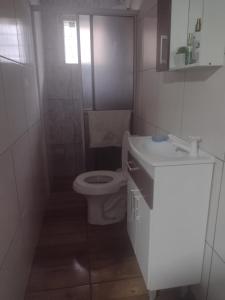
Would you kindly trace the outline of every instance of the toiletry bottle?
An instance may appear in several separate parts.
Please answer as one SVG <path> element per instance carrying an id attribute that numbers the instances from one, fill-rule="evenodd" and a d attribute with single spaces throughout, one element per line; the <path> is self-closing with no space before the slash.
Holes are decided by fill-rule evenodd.
<path id="1" fill-rule="evenodd" d="M 187 45 L 187 50 L 186 57 L 187 55 L 186 60 L 186 64 L 192 64 L 193 62 L 192 58 L 193 46 L 193 34 L 191 33 L 188 34 Z"/>
<path id="2" fill-rule="evenodd" d="M 193 51 L 192 56 L 193 62 L 197 63 L 199 60 L 200 44 L 201 28 L 202 27 L 201 18 L 198 18 L 196 23 L 195 30 L 195 31 L 193 35 Z"/>

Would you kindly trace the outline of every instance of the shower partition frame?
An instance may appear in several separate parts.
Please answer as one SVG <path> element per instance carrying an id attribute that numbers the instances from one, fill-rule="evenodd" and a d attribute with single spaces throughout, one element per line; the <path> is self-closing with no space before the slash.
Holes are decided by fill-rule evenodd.
<path id="1" fill-rule="evenodd" d="M 136 96 L 136 91 L 137 67 L 137 16 L 138 12 L 130 10 L 129 11 L 95 10 L 77 10 L 76 14 L 64 15 L 63 17 L 64 21 L 66 18 L 77 21 L 77 31 L 78 59 L 78 63 L 80 71 L 81 89 L 81 98 L 82 103 L 81 108 L 81 122 L 82 138 L 83 160 L 84 168 L 87 169 L 85 158 L 87 151 L 87 146 L 89 143 L 88 129 L 87 131 L 88 125 L 87 112 L 90 110 L 96 110 L 95 95 L 95 78 L 94 63 L 93 30 L 93 17 L 97 16 L 112 17 L 129 17 L 133 18 L 133 96 L 131 108 L 132 114 L 134 107 L 134 100 Z M 81 15 L 90 17 L 91 49 L 91 63 L 92 85 L 92 89 L 93 105 L 92 109 L 87 109 L 83 107 L 83 90 L 82 69 L 81 56 L 80 33 L 80 24 L 79 20 Z M 132 129 L 132 123 L 131 126 Z"/>
<path id="2" fill-rule="evenodd" d="M 134 100 L 136 93 L 136 87 L 137 65 L 137 30 L 137 16 L 132 14 L 133 15 L 127 14 L 123 15 L 119 14 L 94 14 L 90 17 L 91 35 L 91 57 L 92 65 L 91 63 L 92 69 L 92 94 L 93 98 L 92 103 L 93 103 L 92 110 L 96 110 L 96 101 L 95 96 L 96 98 L 95 83 L 95 74 L 94 51 L 94 40 L 93 36 L 94 32 L 93 27 L 93 18 L 96 16 L 104 16 L 109 17 L 113 16 L 120 17 L 132 17 L 133 19 L 133 73 L 133 77 L 132 88 L 133 86 L 132 97 L 131 106 L 130 108 L 133 112 Z M 92 165 L 95 158 L 95 156 L 93 160 L 92 151 L 88 148 L 89 142 L 88 119 L 87 113 L 88 109 L 83 108 L 84 114 L 84 134 L 85 156 L 86 158 L 85 163 L 86 169 L 90 170 L 95 169 L 96 169 L 96 165 L 94 166 Z M 118 157 L 118 153 L 114 152 L 113 156 Z M 97 110 L 102 110 L 98 108 Z M 132 124 L 131 127 L 132 129 Z"/>

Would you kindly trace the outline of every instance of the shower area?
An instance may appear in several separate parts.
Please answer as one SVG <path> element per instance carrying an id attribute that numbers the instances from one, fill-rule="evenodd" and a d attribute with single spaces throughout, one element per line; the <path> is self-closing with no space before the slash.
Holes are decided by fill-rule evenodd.
<path id="1" fill-rule="evenodd" d="M 68 8 L 62 15 L 62 7 L 52 9 L 43 9 L 44 38 L 47 86 L 45 122 L 46 126 L 49 167 L 52 183 L 56 184 L 65 180 L 72 182 L 76 175 L 87 170 L 109 169 L 113 170 L 119 167 L 121 163 L 120 159 L 121 147 L 104 147 L 90 148 L 90 144 L 88 115 L 90 111 L 125 111 L 133 109 L 134 87 L 135 45 L 135 16 L 128 13 L 120 15 L 78 13 Z"/>

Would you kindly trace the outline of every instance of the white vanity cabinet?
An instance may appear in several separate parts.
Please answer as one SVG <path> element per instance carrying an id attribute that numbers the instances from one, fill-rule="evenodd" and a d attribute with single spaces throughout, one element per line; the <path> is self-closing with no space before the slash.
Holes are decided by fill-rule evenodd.
<path id="1" fill-rule="evenodd" d="M 213 165 L 213 160 L 209 159 L 208 163 L 204 162 L 185 164 L 178 160 L 175 164 L 161 160 L 159 165 L 148 163 L 148 157 L 151 158 L 151 152 L 145 159 L 130 147 L 128 159 L 128 190 L 127 213 L 127 225 L 128 233 L 147 287 L 151 291 L 197 284 L 200 284 L 204 249 L 207 219 L 212 177 Z M 146 150 L 148 146 L 144 146 L 139 148 Z M 154 154 L 153 160 L 158 157 Z"/>
<path id="2" fill-rule="evenodd" d="M 225 0 L 158 0 L 157 52 L 157 71 L 163 71 L 215 66 L 220 66 L 224 65 L 225 36 L 223 32 L 225 27 L 225 20 L 224 16 L 225 8 Z M 188 49 L 188 39 L 191 33 L 191 50 L 193 58 L 189 62 L 185 59 L 184 48 Z"/>
<path id="3" fill-rule="evenodd" d="M 149 238 L 150 226 L 150 210 L 145 200 L 135 184 L 131 178 L 129 178 L 128 185 L 128 190 L 127 213 L 127 228 L 130 239 L 131 242 L 138 261 L 139 266 L 143 275 L 146 285 L 148 284 L 148 274 L 149 262 L 148 264 L 149 256 L 149 242 L 150 236 Z"/>

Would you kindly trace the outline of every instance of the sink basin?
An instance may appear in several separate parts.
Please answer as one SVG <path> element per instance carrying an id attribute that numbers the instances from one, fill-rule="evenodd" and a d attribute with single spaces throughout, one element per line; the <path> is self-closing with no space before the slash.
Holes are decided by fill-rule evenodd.
<path id="1" fill-rule="evenodd" d="M 191 157 L 189 153 L 174 146 L 171 139 L 161 142 L 157 142 L 153 141 L 151 136 L 130 136 L 128 142 L 130 150 L 135 154 L 140 156 L 145 162 L 153 166 L 179 165 L 189 164 L 210 163 L 214 163 L 214 157 L 200 150 L 197 157 Z M 183 142 L 184 144 L 188 144 L 184 141 Z"/>

